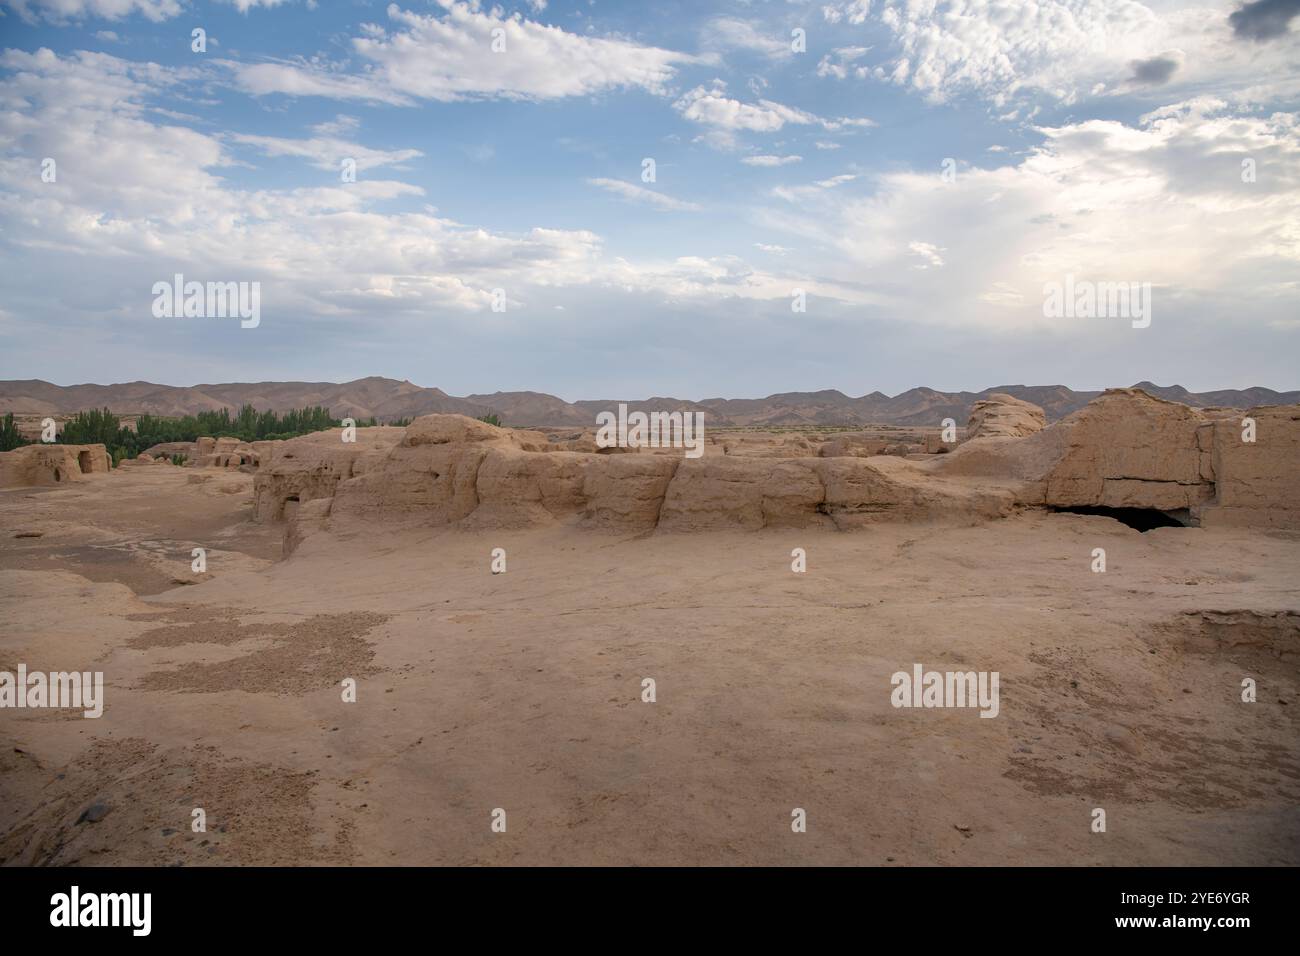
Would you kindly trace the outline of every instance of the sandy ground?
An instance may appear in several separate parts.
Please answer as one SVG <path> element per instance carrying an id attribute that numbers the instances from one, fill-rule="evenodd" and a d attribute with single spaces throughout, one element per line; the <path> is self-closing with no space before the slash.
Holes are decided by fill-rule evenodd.
<path id="1" fill-rule="evenodd" d="M 102 719 L 59 710 L 0 710 L 0 862 L 8 864 L 1300 864 L 1299 618 L 1300 604 L 1300 535 L 1171 528 L 1140 534 L 1107 518 L 1033 514 L 975 528 L 891 524 L 856 533 L 775 532 L 617 537 L 565 529 L 495 534 L 389 528 L 346 539 L 316 534 L 288 561 L 279 561 L 281 528 L 251 523 L 251 476 L 158 466 L 126 469 L 55 490 L 0 492 L 0 670 L 103 670 L 108 686 Z M 1000 711 L 892 708 L 890 675 L 917 662 L 936 670 L 999 671 Z M 208 548 L 208 573 L 190 571 L 191 547 Z M 490 574 L 490 551 L 506 548 L 508 572 Z M 1258 703 L 1241 702 L 1242 677 L 1258 681 Z M 807 573 L 790 571 L 793 547 L 807 549 Z M 1094 547 L 1107 549 L 1107 573 L 1090 571 Z M 807 833 L 791 832 L 794 807 L 807 810 Z M 343 702 L 340 681 L 357 680 L 357 702 Z M 644 677 L 656 680 L 656 703 L 641 702 Z M 1093 808 L 1106 810 L 1106 833 L 1092 833 Z M 206 811 L 207 832 L 191 831 L 193 809 Z M 492 832 L 493 809 L 506 810 L 506 833 Z"/>

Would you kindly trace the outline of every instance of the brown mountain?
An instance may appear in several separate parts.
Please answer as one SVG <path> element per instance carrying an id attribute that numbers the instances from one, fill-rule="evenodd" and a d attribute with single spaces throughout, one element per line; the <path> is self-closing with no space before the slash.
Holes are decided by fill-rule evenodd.
<path id="1" fill-rule="evenodd" d="M 467 396 L 466 400 L 493 410 L 508 424 L 533 425 L 542 424 L 550 426 L 572 425 L 580 427 L 592 424 L 594 415 L 577 406 L 545 393 L 524 391 L 520 392 L 500 392 Z"/>
<path id="2" fill-rule="evenodd" d="M 0 414 L 13 411 L 17 415 L 70 415 L 85 409 L 107 407 L 121 415 L 147 414 L 175 416 L 247 404 L 279 412 L 310 405 L 326 406 L 336 417 L 376 418 L 389 421 L 437 412 L 480 416 L 495 412 L 509 426 L 590 426 L 599 411 L 613 410 L 623 401 L 632 409 L 702 411 L 713 426 L 786 426 L 879 424 L 934 425 L 949 417 L 964 425 L 972 403 L 997 391 L 1041 405 L 1051 422 L 1076 410 L 1101 393 L 1094 391 L 1075 391 L 1063 386 L 999 386 L 978 392 L 944 392 L 921 386 L 891 397 L 878 391 L 855 398 L 836 390 L 781 393 L 755 399 L 712 398 L 696 401 L 659 397 L 641 400 L 582 400 L 572 404 L 549 394 L 528 391 L 476 394 L 461 398 L 405 381 L 371 377 L 344 383 L 274 382 L 207 384 L 185 387 L 136 382 L 122 384 L 57 386 L 40 380 L 0 381 Z M 1159 386 L 1144 381 L 1137 386 L 1152 394 L 1198 407 L 1219 406 L 1246 408 L 1257 405 L 1300 403 L 1300 391 L 1279 392 L 1261 387 L 1193 393 L 1179 386 Z"/>
<path id="3" fill-rule="evenodd" d="M 167 386 L 141 382 L 107 386 L 95 385 L 58 386 L 38 380 L 0 382 L 0 411 L 18 414 L 71 414 L 84 409 L 107 407 L 119 414 L 153 414 L 163 416 L 177 416 L 226 407 L 236 410 L 245 404 L 282 413 L 294 408 L 317 405 L 329 408 L 337 417 L 376 418 L 390 420 L 438 412 L 482 416 L 491 410 L 473 402 L 449 396 L 444 391 L 379 377 L 371 377 L 341 384 L 325 382 L 278 382 L 202 384 L 190 387 Z"/>

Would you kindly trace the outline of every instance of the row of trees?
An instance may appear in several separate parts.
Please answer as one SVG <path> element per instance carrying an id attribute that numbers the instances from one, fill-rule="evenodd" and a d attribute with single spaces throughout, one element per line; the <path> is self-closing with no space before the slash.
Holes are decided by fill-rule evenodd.
<path id="1" fill-rule="evenodd" d="M 283 439 L 339 426 L 341 421 L 332 417 L 327 409 L 317 405 L 291 410 L 279 416 L 274 410 L 260 411 L 250 405 L 245 405 L 233 416 L 228 408 L 175 418 L 166 418 L 145 414 L 138 419 L 135 430 L 143 449 L 162 442 L 193 441 L 202 436 L 218 437 L 234 437 L 244 441 Z M 378 424 L 372 420 L 356 422 L 359 426 Z M 73 423 L 69 422 L 64 434 Z"/>
<path id="2" fill-rule="evenodd" d="M 80 412 L 66 423 L 58 439 L 63 444 L 103 444 L 110 450 L 115 464 L 123 458 L 132 458 L 153 445 L 168 442 L 192 442 L 201 437 L 231 437 L 246 441 L 286 439 L 343 425 L 342 420 L 333 418 L 327 409 L 316 405 L 292 410 L 280 415 L 272 410 L 260 412 L 251 405 L 244 405 L 233 417 L 227 408 L 174 418 L 168 418 L 146 414 L 139 417 L 134 430 L 121 424 L 120 418 L 106 408 Z M 380 424 L 375 418 L 354 420 L 358 427 L 372 427 Z M 5 421 L 5 436 L 13 418 L 10 414 Z M 410 424 L 408 419 L 393 424 Z"/>
<path id="3" fill-rule="evenodd" d="M 272 410 L 259 412 L 253 405 L 243 405 L 233 417 L 228 408 L 175 418 L 169 418 L 145 414 L 140 416 L 134 430 L 121 424 L 120 418 L 106 408 L 80 412 L 66 423 L 57 441 L 64 444 L 103 444 L 110 452 L 115 464 L 123 458 L 132 458 L 153 445 L 168 442 L 192 442 L 201 437 L 232 437 L 247 441 L 286 439 L 343 425 L 342 420 L 331 417 L 328 410 L 317 405 L 291 410 L 280 416 Z M 33 442 L 23 437 L 15 426 L 13 414 L 8 412 L 0 422 L 0 451 L 8 451 Z M 358 427 L 372 427 L 380 424 L 374 417 L 367 419 L 353 419 Z M 387 424 L 402 427 L 410 424 L 411 418 L 401 418 Z"/>

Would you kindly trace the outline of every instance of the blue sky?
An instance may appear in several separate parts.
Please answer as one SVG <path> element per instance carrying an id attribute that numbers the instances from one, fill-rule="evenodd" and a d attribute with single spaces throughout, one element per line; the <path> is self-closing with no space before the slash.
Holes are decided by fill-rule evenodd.
<path id="1" fill-rule="evenodd" d="M 568 399 L 660 395 L 699 398 L 834 387 L 850 393 L 1060 383 L 1083 389 L 1151 380 L 1199 389 L 1258 385 L 1292 389 L 1300 326 L 1300 19 L 1293 1 L 1042 0 L 1036 4 L 933 0 L 714 3 L 530 2 L 492 6 L 468 3 L 193 3 L 180 0 L 0 0 L 0 377 L 77 381 L 343 380 L 378 373 L 460 393 L 536 388 Z M 151 286 L 179 271 L 189 280 L 260 282 L 263 318 L 254 330 L 226 318 L 155 318 Z M 1153 322 L 1140 330 L 1121 318 L 1045 318 L 1044 284 L 1071 275 L 1082 281 L 1152 283 Z M 357 182 L 342 182 L 339 163 L 357 160 Z M 193 28 L 206 30 L 207 51 L 191 50 Z M 506 312 L 491 310 L 493 289 L 505 290 Z M 44 158 L 56 160 L 56 181 L 41 179 Z"/>

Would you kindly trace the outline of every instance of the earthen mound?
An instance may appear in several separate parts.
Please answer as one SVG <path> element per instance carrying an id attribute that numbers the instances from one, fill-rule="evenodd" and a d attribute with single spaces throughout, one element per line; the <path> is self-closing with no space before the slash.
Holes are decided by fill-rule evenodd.
<path id="1" fill-rule="evenodd" d="M 1029 402 L 1001 393 L 993 393 L 987 398 L 973 403 L 967 427 L 967 438 L 1010 437 L 1014 438 L 1025 437 L 1041 430 L 1046 426 L 1046 416 L 1042 408 Z"/>
<path id="2" fill-rule="evenodd" d="M 67 445 L 51 443 L 28 445 L 0 454 L 0 488 L 44 486 L 79 480 L 85 475 L 111 472 L 112 462 L 103 444 Z"/>

